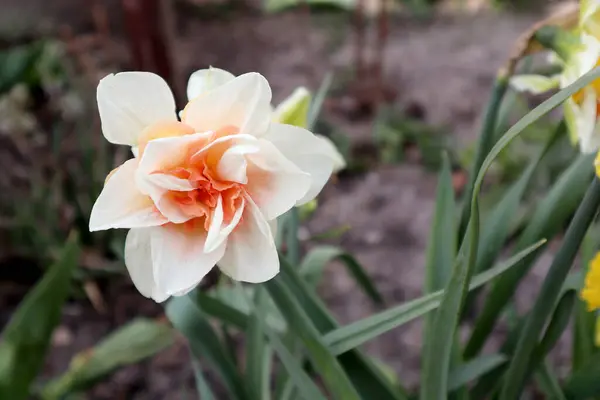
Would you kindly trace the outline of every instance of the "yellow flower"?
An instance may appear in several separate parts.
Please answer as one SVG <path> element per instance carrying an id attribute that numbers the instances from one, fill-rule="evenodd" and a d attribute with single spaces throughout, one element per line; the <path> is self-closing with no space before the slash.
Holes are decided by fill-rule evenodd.
<path id="1" fill-rule="evenodd" d="M 590 262 L 588 271 L 586 276 L 583 290 L 581 292 L 581 297 L 587 304 L 589 312 L 600 308 L 600 253 L 599 251 L 591 262 Z"/>

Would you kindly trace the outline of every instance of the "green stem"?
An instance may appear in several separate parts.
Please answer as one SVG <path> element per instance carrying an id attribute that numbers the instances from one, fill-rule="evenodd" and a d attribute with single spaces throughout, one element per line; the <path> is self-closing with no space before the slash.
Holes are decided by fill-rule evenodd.
<path id="1" fill-rule="evenodd" d="M 532 310 L 527 317 L 524 327 L 520 334 L 515 353 L 510 363 L 500 396 L 500 400 L 513 400 L 518 398 L 526 379 L 529 362 L 541 332 L 550 314 L 554 308 L 562 286 L 590 224 L 593 220 L 600 205 L 600 183 L 599 179 L 594 179 L 568 228 L 562 245 L 555 257 Z"/>
<path id="2" fill-rule="evenodd" d="M 298 238 L 298 230 L 300 225 L 299 218 L 299 211 L 297 207 L 293 207 L 288 213 L 289 214 L 286 225 L 287 231 L 286 236 L 287 254 L 287 258 L 290 263 L 295 266 L 299 264 L 300 260 L 300 244 Z"/>
<path id="3" fill-rule="evenodd" d="M 475 161 L 470 172 L 470 180 L 464 195 L 465 202 L 462 211 L 459 227 L 458 238 L 463 238 L 468 224 L 471 211 L 471 200 L 473 193 L 475 181 L 482 164 L 494 144 L 496 133 L 497 121 L 503 98 L 507 91 L 509 84 L 509 77 L 503 74 L 499 74 L 494 83 L 491 96 L 486 109 L 475 158 Z"/>

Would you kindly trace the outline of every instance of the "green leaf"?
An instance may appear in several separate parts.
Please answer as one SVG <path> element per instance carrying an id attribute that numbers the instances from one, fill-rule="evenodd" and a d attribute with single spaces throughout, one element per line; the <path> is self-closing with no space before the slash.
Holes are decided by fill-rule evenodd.
<path id="1" fill-rule="evenodd" d="M 264 334 L 265 324 L 265 317 L 267 314 L 266 296 L 265 292 L 259 286 L 254 295 L 254 308 L 250 318 L 246 336 L 246 355 L 245 384 L 254 399 L 265 399 L 269 393 L 270 368 L 271 352 L 265 340 Z"/>
<path id="2" fill-rule="evenodd" d="M 336 259 L 342 262 L 361 289 L 369 296 L 374 303 L 379 304 L 383 304 L 383 299 L 372 280 L 368 275 L 365 270 L 353 256 L 339 248 L 334 246 L 320 246 L 311 250 L 305 257 L 300 267 L 300 272 L 304 279 L 312 285 L 316 286 L 320 280 L 325 266 L 330 262 Z"/>
<path id="3" fill-rule="evenodd" d="M 582 241 L 600 205 L 600 181 L 594 179 L 567 230 L 563 242 L 554 259 L 548 272 L 536 301 L 526 320 L 525 325 L 521 333 L 514 356 L 510 362 L 500 397 L 501 400 L 508 400 L 517 398 L 523 387 L 528 371 L 528 362 L 533 352 L 540 333 L 549 315 L 552 311 L 555 303 Z"/>
<path id="4" fill-rule="evenodd" d="M 278 276 L 264 284 L 272 299 L 276 304 L 285 318 L 290 329 L 294 331 L 305 347 L 313 366 L 320 374 L 323 380 L 324 384 L 335 398 L 346 399 L 351 400 L 360 398 L 348 377 L 337 360 L 323 342 L 318 330 L 305 312 L 300 306 L 297 300 L 282 281 L 281 277 Z"/>
<path id="5" fill-rule="evenodd" d="M 593 155 L 581 155 L 560 177 L 545 197 L 537 206 L 529 223 L 521 235 L 516 246 L 516 252 L 543 237 L 550 239 L 558 233 L 581 201 L 585 190 L 593 176 Z M 513 296 L 520 281 L 533 265 L 537 254 L 533 254 L 523 260 L 518 267 L 513 269 L 502 276 L 495 282 L 486 298 L 480 315 L 476 322 L 464 352 L 465 358 L 470 358 L 474 356 L 481 350 L 501 313 Z"/>
<path id="6" fill-rule="evenodd" d="M 159 352 L 172 344 L 174 340 L 174 332 L 165 322 L 157 322 L 143 318 L 138 318 L 115 331 L 91 349 L 78 354 L 72 360 L 69 368 L 65 374 L 49 382 L 42 391 L 42 399 L 60 399 L 70 393 L 84 390 L 115 370 L 123 366 L 136 363 Z"/>
<path id="7" fill-rule="evenodd" d="M 476 380 L 483 375 L 506 363 L 508 356 L 501 354 L 491 354 L 487 355 L 484 355 L 469 361 L 462 365 L 456 367 L 450 374 L 449 378 L 448 389 L 451 391 L 455 390 L 471 382 Z"/>
<path id="8" fill-rule="evenodd" d="M 576 371 L 582 366 L 588 362 L 597 350 L 594 341 L 596 317 L 594 312 L 588 311 L 586 303 L 581 299 L 577 297 L 575 308 L 573 329 L 572 352 L 572 372 Z M 581 260 L 582 272 L 578 287 L 582 287 L 584 278 L 589 268 L 589 264 L 595 255 L 600 242 L 598 234 L 600 226 L 594 225 L 588 232 L 582 245 L 581 254 Z"/>
<path id="9" fill-rule="evenodd" d="M 572 400 L 585 400 L 599 396 L 600 396 L 600 379 L 597 378 L 600 376 L 600 354 L 596 353 L 589 361 L 575 372 L 567 381 L 564 386 L 564 391 L 567 397 Z"/>
<path id="10" fill-rule="evenodd" d="M 547 362 L 543 362 L 539 369 L 537 371 L 535 376 L 541 391 L 545 394 L 546 398 L 556 400 L 566 400 L 566 398 L 555 375 L 552 371 L 550 367 Z"/>
<path id="11" fill-rule="evenodd" d="M 554 347 L 562 335 L 568 324 L 569 323 L 575 301 L 577 297 L 577 291 L 573 290 L 566 290 L 559 300 L 554 311 L 551 319 L 545 332 L 530 361 L 530 369 L 532 370 L 538 367 L 547 355 Z"/>
<path id="12" fill-rule="evenodd" d="M 330 347 L 335 354 L 340 354 L 359 346 L 405 323 L 413 320 L 439 307 L 444 291 L 438 291 L 433 293 L 373 315 L 340 328 L 333 330 L 324 336 L 324 340 Z M 517 264 L 522 258 L 535 251 L 546 242 L 541 241 L 496 266 L 474 277 L 471 282 L 470 289 L 479 287 L 495 278 Z"/>
<path id="13" fill-rule="evenodd" d="M 166 314 L 173 326 L 187 338 L 192 352 L 195 357 L 202 357 L 208 361 L 220 377 L 229 393 L 229 398 L 239 400 L 245 400 L 249 398 L 239 373 L 235 366 L 235 362 L 231 358 L 221 342 L 218 336 L 201 310 L 194 302 L 192 297 L 194 292 L 186 296 L 172 298 L 167 304 L 166 309 Z"/>
<path id="14" fill-rule="evenodd" d="M 486 108 L 474 162 L 470 172 L 470 181 L 466 188 L 464 197 L 465 201 L 461 215 L 459 227 L 458 237 L 462 238 L 467 229 L 467 225 L 471 216 L 471 200 L 473 197 L 478 172 L 482 169 L 483 162 L 494 144 L 497 122 L 503 98 L 506 93 L 509 86 L 509 77 L 499 75 L 496 79 L 488 102 Z"/>
<path id="15" fill-rule="evenodd" d="M 404 388 L 398 383 L 394 388 L 377 367 L 359 351 L 353 350 L 340 355 L 338 359 L 363 398 L 371 396 L 379 400 L 392 399 L 407 399 Z M 321 300 L 299 276 L 296 270 L 287 262 L 280 257 L 281 263 L 281 271 L 279 276 L 285 283 L 288 289 L 298 301 L 301 307 L 305 311 L 322 335 L 338 328 L 338 324 L 323 304 Z"/>
<path id="16" fill-rule="evenodd" d="M 444 153 L 438 184 L 435 213 L 428 243 L 425 271 L 424 293 L 428 294 L 441 289 L 447 284 L 452 272 L 452 268 L 456 255 L 457 240 L 456 233 L 456 207 L 449 157 Z M 427 366 L 425 359 L 438 334 L 434 330 L 435 313 L 427 313 L 425 318 L 423 338 L 424 336 L 423 364 Z M 420 386 L 423 392 L 428 385 L 426 379 L 428 372 L 425 367 L 423 374 L 423 380 Z M 458 343 L 455 338 L 455 355 L 458 356 Z M 461 362 L 455 356 L 455 363 Z"/>
<path id="17" fill-rule="evenodd" d="M 513 184 L 506 194 L 493 210 L 488 217 L 483 220 L 480 244 L 475 269 L 476 272 L 481 272 L 491 265 L 503 248 L 509 233 L 510 224 L 513 217 L 537 167 L 557 139 L 565 133 L 566 127 L 564 123 L 560 123 L 552 136 L 541 151 L 530 163 L 519 179 Z"/>
<path id="18" fill-rule="evenodd" d="M 28 398 L 30 386 L 42 367 L 51 338 L 52 332 L 59 322 L 63 305 L 69 293 L 72 273 L 78 263 L 80 250 L 77 235 L 71 234 L 58 260 L 48 271 L 37 285 L 29 292 L 13 315 L 2 335 L 3 339 L 0 345 L 0 398 L 15 400 Z"/>
<path id="19" fill-rule="evenodd" d="M 191 362 L 195 380 L 196 386 L 196 390 L 198 395 L 201 400 L 215 400 L 216 398 L 204 376 L 201 365 L 195 356 L 191 353 Z"/>
<path id="20" fill-rule="evenodd" d="M 457 238 L 456 237 L 456 206 L 449 159 L 446 154 L 443 158 L 443 162 L 438 181 L 435 212 L 431 231 L 428 243 L 426 264 L 425 269 L 425 284 L 424 293 L 430 293 L 443 288 L 449 280 L 452 270 L 452 265 L 456 255 Z"/>
<path id="21" fill-rule="evenodd" d="M 332 73 L 328 72 L 323 79 L 317 91 L 309 109 L 308 114 L 307 123 L 307 127 L 310 131 L 313 129 L 316 123 L 321 112 L 322 107 L 329 91 L 333 80 L 333 76 Z"/>

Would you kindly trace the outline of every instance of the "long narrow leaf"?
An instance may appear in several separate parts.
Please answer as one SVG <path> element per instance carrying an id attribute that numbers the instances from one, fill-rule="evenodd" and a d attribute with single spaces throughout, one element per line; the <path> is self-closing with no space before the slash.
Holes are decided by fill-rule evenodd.
<path id="1" fill-rule="evenodd" d="M 195 381 L 196 385 L 196 390 L 198 395 L 200 399 L 205 400 L 215 400 L 215 396 L 208 383 L 204 376 L 201 365 L 195 356 L 191 353 L 191 362 L 194 374 Z"/>
<path id="2" fill-rule="evenodd" d="M 536 373 L 536 379 L 541 389 L 544 393 L 548 399 L 557 400 L 566 400 L 565 394 L 563 392 L 561 388 L 557 378 L 546 361 L 540 367 Z"/>
<path id="3" fill-rule="evenodd" d="M 502 354 L 492 354 L 488 355 L 484 355 L 474 359 L 458 367 L 450 373 L 448 387 L 451 392 L 477 379 L 483 375 L 506 363 L 508 357 Z"/>
<path id="4" fill-rule="evenodd" d="M 3 332 L 3 339 L 0 345 L 0 399 L 7 399 L 16 400 L 28 398 L 31 384 L 42 367 L 54 328 L 59 323 L 63 304 L 67 298 L 70 289 L 71 275 L 79 260 L 80 248 L 77 235 L 72 234 L 62 252 L 59 259 L 49 270 L 42 279 L 27 295 L 13 315 L 8 325 Z"/>
<path id="5" fill-rule="evenodd" d="M 241 377 L 235 366 L 234 360 L 232 360 L 207 319 L 189 296 L 174 297 L 167 303 L 166 310 L 167 316 L 175 328 L 183 334 L 188 340 L 192 352 L 195 357 L 204 357 L 211 365 L 219 375 L 228 391 L 231 399 L 244 400 L 249 398 L 245 388 L 242 383 Z"/>
<path id="6" fill-rule="evenodd" d="M 447 284 L 451 274 L 454 261 L 456 257 L 456 218 L 455 213 L 456 207 L 449 159 L 444 155 L 441 172 L 439 176 L 435 211 L 432 229 L 429 237 L 425 270 L 425 278 L 424 293 L 428 294 L 443 289 Z M 435 313 L 429 313 L 425 315 L 424 334 L 423 364 L 425 365 L 420 386 L 422 393 L 427 390 L 428 383 L 426 380 L 429 374 L 426 358 L 434 342 L 439 335 L 434 328 Z"/>
<path id="7" fill-rule="evenodd" d="M 371 299 L 375 304 L 383 304 L 383 299 L 372 280 L 368 275 L 363 267 L 353 256 L 336 246 L 319 246 L 308 253 L 301 264 L 300 269 L 301 274 L 315 286 L 321 278 L 324 267 L 330 262 L 337 259 L 347 268 L 348 272 L 354 279 L 359 286 Z"/>
<path id="8" fill-rule="evenodd" d="M 362 397 L 375 397 L 382 400 L 389 399 L 407 399 L 406 391 L 398 384 L 394 388 L 373 363 L 357 350 L 353 350 L 339 356 L 339 361 L 360 393 Z M 338 324 L 317 295 L 308 286 L 300 277 L 295 269 L 283 259 L 281 259 L 281 272 L 279 276 L 307 314 L 318 330 L 322 334 L 335 330 Z"/>
<path id="9" fill-rule="evenodd" d="M 126 365 L 136 363 L 163 350 L 173 343 L 175 334 L 172 328 L 166 323 L 140 318 L 130 322 L 112 333 L 92 348 L 75 356 L 71 362 L 69 370 L 62 376 L 53 380 L 46 385 L 42 392 L 42 399 L 60 399 L 70 393 L 81 391 L 89 387 L 115 370 Z"/>
<path id="10" fill-rule="evenodd" d="M 593 155 L 582 155 L 565 171 L 553 186 L 547 195 L 538 205 L 528 225 L 522 233 L 516 246 L 516 252 L 542 238 L 550 239 L 558 233 L 579 204 L 587 187 L 593 176 Z M 483 308 L 467 343 L 464 354 L 467 359 L 473 357 L 481 350 L 501 313 L 511 299 L 520 281 L 533 265 L 537 254 L 533 254 L 525 259 L 518 266 L 502 276 L 494 283 L 484 302 Z"/>
<path id="11" fill-rule="evenodd" d="M 578 400 L 584 400 L 600 396 L 600 379 L 597 378 L 600 376 L 600 354 L 597 353 L 584 365 L 580 368 L 569 378 L 564 386 L 564 391 L 569 399 Z"/>
<path id="12" fill-rule="evenodd" d="M 289 326 L 297 335 L 305 346 L 314 367 L 321 375 L 325 385 L 336 398 L 352 400 L 360 398 L 356 390 L 336 359 L 323 342 L 317 329 L 304 311 L 300 307 L 297 301 L 287 289 L 281 278 L 278 277 L 264 284 L 269 294 L 284 316 Z"/>
<path id="13" fill-rule="evenodd" d="M 252 397 L 259 400 L 264 399 L 269 390 L 268 384 L 270 371 L 265 371 L 265 365 L 269 365 L 270 352 L 266 343 L 264 335 L 264 331 L 266 322 L 264 317 L 267 313 L 264 291 L 259 288 L 255 291 L 254 308 L 250 319 L 246 337 L 246 360 L 245 381 L 246 387 L 252 393 Z"/>
<path id="14" fill-rule="evenodd" d="M 324 336 L 324 340 L 328 344 L 335 354 L 340 354 L 359 346 L 390 330 L 415 319 L 439 307 L 444 291 L 438 291 L 433 293 L 381 312 L 334 330 Z M 493 268 L 478 275 L 471 280 L 470 289 L 479 287 L 492 280 L 518 263 L 522 258 L 535 251 L 546 242 L 540 241 Z"/>
<path id="15" fill-rule="evenodd" d="M 565 235 L 563 242 L 552 263 L 533 308 L 529 314 L 518 342 L 514 357 L 512 358 L 500 396 L 500 400 L 509 400 L 517 398 L 524 384 L 527 373 L 528 361 L 534 351 L 534 347 L 541 331 L 548 317 L 552 310 L 582 241 L 600 205 L 600 182 L 595 178 L 574 217 Z"/>

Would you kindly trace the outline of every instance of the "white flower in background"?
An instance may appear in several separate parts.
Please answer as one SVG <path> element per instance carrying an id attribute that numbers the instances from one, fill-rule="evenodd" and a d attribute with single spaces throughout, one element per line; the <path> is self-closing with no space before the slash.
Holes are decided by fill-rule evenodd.
<path id="1" fill-rule="evenodd" d="M 565 88 L 600 64 L 600 16 L 598 12 L 600 4 L 597 0 L 581 0 L 579 23 L 577 29 L 571 33 L 573 40 L 565 40 L 562 46 L 564 53 L 562 57 L 554 53 L 550 54 L 552 61 L 562 66 L 562 73 L 550 77 L 538 75 L 524 75 L 516 76 L 511 79 L 511 86 L 520 91 L 527 91 L 536 94 L 557 88 Z M 573 143 L 579 143 L 580 150 L 585 153 L 590 153 L 596 151 L 600 148 L 600 125 L 599 121 L 600 113 L 600 81 L 595 81 L 572 96 L 564 104 L 564 115 L 571 139 Z"/>
<path id="2" fill-rule="evenodd" d="M 182 295 L 193 289 L 218 262 L 221 271 L 237 281 L 264 282 L 279 272 L 279 262 L 273 236 L 277 217 L 294 207 L 312 200 L 320 191 L 331 175 L 336 160 L 325 142 L 305 129 L 272 121 L 271 90 L 265 78 L 256 72 L 235 77 L 222 70 L 211 69 L 195 73 L 190 84 L 190 101 L 177 119 L 174 100 L 168 85 L 157 75 L 144 72 L 127 72 L 105 77 L 98 85 L 97 98 L 104 136 L 109 142 L 132 146 L 136 157 L 127 161 L 109 175 L 104 188 L 93 207 L 90 222 L 90 231 L 118 228 L 130 228 L 125 245 L 125 262 L 134 283 L 142 294 L 159 302 L 173 295 Z"/>

